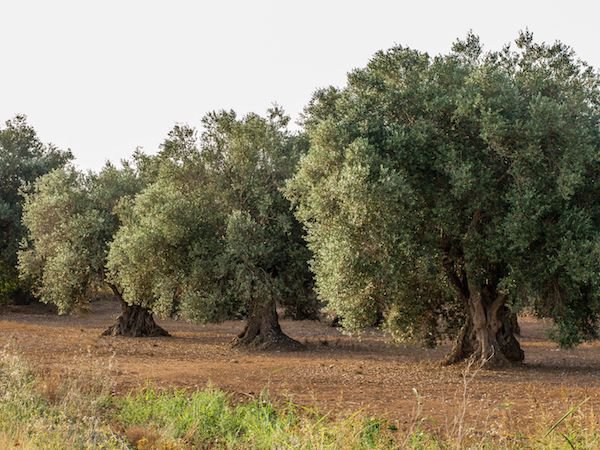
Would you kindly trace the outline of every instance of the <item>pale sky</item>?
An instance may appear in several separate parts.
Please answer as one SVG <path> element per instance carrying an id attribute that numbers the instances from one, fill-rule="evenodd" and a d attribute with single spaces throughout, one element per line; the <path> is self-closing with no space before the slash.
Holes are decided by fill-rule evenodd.
<path id="1" fill-rule="evenodd" d="M 110 0 L 0 0 L 0 122 L 20 113 L 26 114 L 42 140 L 73 151 L 78 167 L 97 169 L 108 159 L 115 161 L 129 156 L 138 145 L 153 153 L 175 123 L 188 123 L 197 127 L 203 114 L 214 109 L 234 109 L 242 114 L 251 111 L 262 113 L 275 101 L 295 119 L 318 86 L 343 85 L 347 71 L 365 65 L 375 51 L 401 44 L 434 54 L 447 52 L 454 40 L 472 30 L 479 35 L 487 49 L 497 49 L 517 36 L 519 30 L 528 27 L 537 40 L 552 42 L 558 39 L 573 47 L 582 59 L 600 68 L 600 13 L 596 0 L 547 1 L 537 0 L 371 1 L 313 0 L 166 1 Z"/>

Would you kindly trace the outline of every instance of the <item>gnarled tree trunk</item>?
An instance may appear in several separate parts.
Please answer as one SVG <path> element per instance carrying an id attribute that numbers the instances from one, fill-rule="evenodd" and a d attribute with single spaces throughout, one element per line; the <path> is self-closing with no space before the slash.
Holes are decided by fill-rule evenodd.
<path id="1" fill-rule="evenodd" d="M 522 362 L 524 358 L 524 353 L 515 335 L 516 316 L 505 304 L 505 297 L 500 294 L 478 291 L 474 291 L 467 300 L 467 319 L 450 353 L 445 359 L 444 364 L 452 364 L 472 357 L 478 359 L 482 365 L 489 367 L 503 366 L 512 363 Z"/>
<path id="2" fill-rule="evenodd" d="M 490 367 L 499 366 L 523 361 L 524 354 L 515 335 L 520 332 L 515 314 L 506 306 L 506 297 L 498 291 L 498 284 L 504 268 L 491 266 L 487 268 L 485 277 L 470 273 L 465 262 L 465 255 L 461 245 L 443 233 L 439 245 L 444 255 L 442 261 L 446 274 L 457 295 L 465 304 L 466 320 L 449 355 L 445 359 L 444 364 L 452 364 L 472 357 L 479 360 L 481 364 Z M 473 217 L 470 228 L 476 229 L 483 218 L 482 212 L 478 210 Z"/>
<path id="3" fill-rule="evenodd" d="M 232 344 L 236 347 L 244 347 L 265 350 L 299 350 L 305 347 L 301 343 L 289 337 L 281 330 L 274 300 L 267 301 L 259 301 L 252 305 L 244 329 L 234 340 Z"/>
<path id="4" fill-rule="evenodd" d="M 103 332 L 101 336 L 116 336 L 139 337 L 148 337 L 169 336 L 169 333 L 157 324 L 154 320 L 152 312 L 148 309 L 137 305 L 130 305 L 121 299 L 122 312 L 118 317 L 116 323 Z"/>

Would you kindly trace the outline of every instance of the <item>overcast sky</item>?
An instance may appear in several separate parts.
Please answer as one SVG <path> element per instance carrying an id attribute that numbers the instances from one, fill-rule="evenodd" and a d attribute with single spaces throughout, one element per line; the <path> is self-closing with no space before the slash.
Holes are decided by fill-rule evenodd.
<path id="1" fill-rule="evenodd" d="M 176 121 L 197 125 L 207 111 L 226 108 L 243 113 L 254 111 L 261 113 L 276 101 L 295 119 L 316 88 L 332 84 L 343 85 L 347 71 L 365 65 L 374 51 L 400 44 L 436 54 L 448 51 L 453 41 L 471 29 L 480 36 L 487 49 L 496 49 L 515 38 L 519 30 L 528 27 L 537 39 L 551 42 L 558 39 L 572 46 L 581 58 L 600 68 L 600 27 L 594 1 L 482 0 L 427 1 L 257 0 L 222 1 L 52 0 L 0 0 L 0 122 L 20 113 L 26 114 L 42 140 L 73 151 L 79 167 L 97 169 L 108 159 L 115 161 L 129 156 L 138 145 L 153 153 Z"/>

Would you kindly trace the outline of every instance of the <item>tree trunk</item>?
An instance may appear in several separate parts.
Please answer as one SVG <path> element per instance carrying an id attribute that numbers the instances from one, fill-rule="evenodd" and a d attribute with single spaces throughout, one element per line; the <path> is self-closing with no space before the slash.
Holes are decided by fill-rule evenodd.
<path id="1" fill-rule="evenodd" d="M 518 322 L 518 319 L 517 314 L 509 310 L 509 314 L 510 314 L 509 318 L 510 326 L 514 334 L 515 335 L 519 336 L 521 335 L 521 331 L 520 326 Z"/>
<path id="2" fill-rule="evenodd" d="M 524 352 L 521 347 L 519 342 L 514 335 L 520 335 L 520 328 L 517 319 L 517 315 L 504 305 L 499 311 L 499 315 L 502 326 L 497 334 L 497 338 L 502 352 L 510 363 L 521 363 L 524 359 Z"/>
<path id="3" fill-rule="evenodd" d="M 482 365 L 489 367 L 497 367 L 520 362 L 524 360 L 524 354 L 515 335 L 516 315 L 504 304 L 505 300 L 504 296 L 500 294 L 489 295 L 484 292 L 472 292 L 468 302 L 468 313 L 466 321 L 451 351 L 444 361 L 445 364 L 453 364 L 472 357 L 478 359 Z"/>
<path id="4" fill-rule="evenodd" d="M 469 357 L 475 353 L 476 343 L 473 327 L 473 322 L 468 315 L 460 331 L 450 352 L 446 357 L 443 362 L 444 365 L 449 365 L 457 363 L 469 358 Z"/>
<path id="5" fill-rule="evenodd" d="M 130 305 L 121 299 L 122 312 L 118 317 L 116 323 L 103 332 L 101 336 L 116 336 L 139 337 L 147 337 L 170 336 L 168 332 L 154 322 L 153 313 L 149 309 L 136 305 Z"/>
<path id="6" fill-rule="evenodd" d="M 257 302 L 252 306 L 245 326 L 243 330 L 234 340 L 232 344 L 235 347 L 243 347 L 264 350 L 299 350 L 305 348 L 302 344 L 283 333 L 279 324 L 278 314 L 277 316 L 275 301 L 271 300 L 266 302 Z"/>

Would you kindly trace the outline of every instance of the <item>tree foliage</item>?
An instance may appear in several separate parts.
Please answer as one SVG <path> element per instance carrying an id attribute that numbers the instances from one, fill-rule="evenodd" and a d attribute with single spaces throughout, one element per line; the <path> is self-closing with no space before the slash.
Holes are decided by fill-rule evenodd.
<path id="1" fill-rule="evenodd" d="M 27 122 L 25 117 L 19 115 L 6 122 L 4 127 L 0 129 L 0 303 L 12 300 L 26 295 L 26 290 L 20 285 L 16 268 L 18 246 L 24 234 L 24 230 L 21 221 L 23 198 L 20 191 L 40 176 L 67 163 L 72 157 L 70 152 L 61 151 L 51 145 L 45 145 L 39 139 L 34 129 Z"/>
<path id="2" fill-rule="evenodd" d="M 240 119 L 232 112 L 211 113 L 204 118 L 202 135 L 187 126 L 179 125 L 172 130 L 158 155 L 146 162 L 156 175 L 156 181 L 141 193 L 122 215 L 124 226 L 120 229 L 110 250 L 109 267 L 113 281 L 123 287 L 124 298 L 131 303 L 140 303 L 161 314 L 175 314 L 200 322 L 215 321 L 234 316 L 246 316 L 250 322 L 267 316 L 274 335 L 267 337 L 258 332 L 247 340 L 260 345 L 285 340 L 273 315 L 276 303 L 291 305 L 315 303 L 307 264 L 308 252 L 301 236 L 301 228 L 291 214 L 289 204 L 280 191 L 285 181 L 293 172 L 303 147 L 302 140 L 286 131 L 288 118 L 277 108 L 273 108 L 265 119 L 252 113 Z"/>
<path id="3" fill-rule="evenodd" d="M 475 354 L 486 361 L 522 360 L 523 355 L 513 335 L 508 310 L 528 306 L 541 315 L 553 317 L 557 323 L 556 338 L 566 346 L 597 336 L 600 289 L 600 207 L 599 203 L 600 113 L 598 73 L 576 58 L 572 50 L 561 43 L 539 45 L 527 31 L 517 39 L 515 47 L 507 46 L 499 52 L 484 52 L 477 36 L 456 42 L 451 53 L 435 57 L 400 46 L 376 54 L 365 68 L 352 71 L 344 88 L 319 90 L 308 106 L 304 119 L 311 147 L 286 191 L 297 207 L 297 215 L 307 229 L 319 295 L 344 316 L 346 327 L 361 328 L 376 310 L 386 310 L 390 327 L 403 335 L 427 336 L 454 317 L 464 322 L 452 360 Z"/>
<path id="4" fill-rule="evenodd" d="M 31 283 L 34 292 L 42 301 L 56 305 L 60 313 L 67 313 L 78 307 L 87 305 L 93 293 L 106 288 L 105 265 L 109 244 L 120 224 L 114 212 L 120 202 L 135 195 L 142 188 L 135 169 L 126 163 L 121 169 L 109 163 L 97 174 L 91 173 L 83 174 L 70 167 L 63 169 L 57 169 L 39 178 L 25 198 L 23 222 L 29 232 L 19 255 L 19 266 L 21 277 Z"/>

